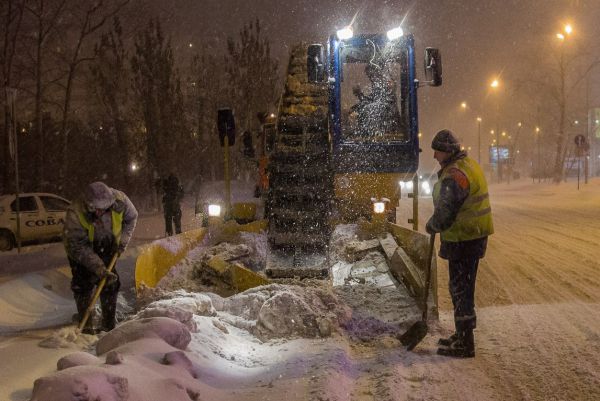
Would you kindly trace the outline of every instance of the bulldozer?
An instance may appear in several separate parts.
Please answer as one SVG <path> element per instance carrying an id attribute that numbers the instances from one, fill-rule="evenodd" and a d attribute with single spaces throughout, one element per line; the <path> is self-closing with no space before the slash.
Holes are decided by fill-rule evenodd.
<path id="1" fill-rule="evenodd" d="M 408 179 L 416 180 L 420 152 L 417 101 L 417 89 L 422 86 L 439 86 L 442 82 L 442 68 L 440 51 L 434 48 L 425 48 L 425 81 L 417 80 L 414 38 L 397 27 L 384 34 L 353 34 L 351 28 L 345 28 L 330 36 L 326 44 L 300 44 L 292 48 L 284 89 L 277 113 L 262 121 L 264 131 L 261 142 L 264 148 L 258 152 L 264 163 L 258 192 L 265 195 L 265 221 L 238 229 L 256 231 L 268 226 L 269 253 L 265 273 L 270 278 L 295 277 L 328 277 L 330 268 L 328 249 L 331 235 L 338 223 L 370 222 L 386 229 L 372 239 L 386 254 L 392 275 L 416 297 L 425 293 L 429 238 L 417 230 L 417 219 L 413 218 L 413 230 L 394 224 L 401 189 L 400 184 Z M 164 247 L 156 246 L 140 256 L 136 268 L 136 284 L 153 285 L 205 235 L 200 229 L 177 255 L 162 255 Z M 252 279 L 235 287 L 241 289 L 250 287 L 261 281 Z M 413 208 L 418 207 L 416 183 Z M 435 274 L 433 274 L 433 296 L 435 305 Z M 239 277 L 247 277 L 246 272 L 240 272 Z"/>
<path id="2" fill-rule="evenodd" d="M 330 36 L 327 44 L 298 45 L 292 49 L 284 91 L 278 111 L 276 144 L 269 160 L 269 189 L 266 203 L 269 223 L 269 241 L 273 247 L 292 250 L 294 254 L 301 254 L 301 250 L 323 250 L 327 245 L 334 224 L 354 222 L 361 218 L 371 219 L 374 211 L 386 215 L 388 221 L 395 222 L 395 207 L 400 196 L 400 181 L 415 178 L 420 154 L 417 101 L 417 89 L 422 85 L 439 86 L 442 82 L 441 52 L 434 48 L 425 49 L 425 81 L 421 82 L 416 77 L 414 36 L 402 32 L 401 28 L 392 29 L 386 34 L 368 34 L 354 35 L 351 28 L 345 28 Z M 369 86 L 366 92 L 356 84 Z M 413 201 L 413 209 L 419 206 Z"/>

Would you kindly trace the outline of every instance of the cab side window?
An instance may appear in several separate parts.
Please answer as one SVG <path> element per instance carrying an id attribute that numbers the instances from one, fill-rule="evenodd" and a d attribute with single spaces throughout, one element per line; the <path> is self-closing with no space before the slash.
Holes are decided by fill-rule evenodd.
<path id="1" fill-rule="evenodd" d="M 24 197 L 19 197 L 19 206 L 20 212 L 28 212 L 37 211 L 38 209 L 37 203 L 34 196 L 26 196 Z M 11 210 L 14 212 L 18 211 L 17 210 L 17 202 L 16 200 L 11 203 Z"/>
<path id="2" fill-rule="evenodd" d="M 46 196 L 40 196 L 40 198 L 44 207 L 47 211 L 66 211 L 69 205 L 69 203 L 59 198 L 52 197 Z"/>

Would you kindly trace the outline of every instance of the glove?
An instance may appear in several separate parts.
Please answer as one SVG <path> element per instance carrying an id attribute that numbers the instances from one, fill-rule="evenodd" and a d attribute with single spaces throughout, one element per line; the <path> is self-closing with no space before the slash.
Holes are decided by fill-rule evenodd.
<path id="1" fill-rule="evenodd" d="M 106 277 L 106 281 L 105 286 L 109 286 L 117 282 L 118 278 L 118 277 L 114 272 L 110 272 L 106 269 L 104 269 L 102 276 L 101 276 L 99 281 L 100 281 Z"/>
<path id="2" fill-rule="evenodd" d="M 433 228 L 432 219 L 429 219 L 429 220 L 426 225 L 426 232 L 431 235 L 435 234 L 437 231 Z"/>
<path id="3" fill-rule="evenodd" d="M 99 264 L 88 269 L 93 275 L 93 279 L 95 280 L 94 285 L 98 283 L 105 275 L 107 272 L 107 270 L 103 263 L 99 263 Z"/>

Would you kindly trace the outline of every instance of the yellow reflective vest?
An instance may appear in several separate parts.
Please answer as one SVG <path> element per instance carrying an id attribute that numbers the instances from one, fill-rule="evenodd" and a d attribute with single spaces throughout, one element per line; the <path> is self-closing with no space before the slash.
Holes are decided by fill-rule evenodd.
<path id="1" fill-rule="evenodd" d="M 453 224 L 446 230 L 441 233 L 441 240 L 449 242 L 458 242 L 472 240 L 485 237 L 494 233 L 488 189 L 484 174 L 477 162 L 468 157 L 455 160 L 444 168 L 440 177 L 434 186 L 433 195 L 434 205 L 438 201 L 443 180 L 450 176 L 447 172 L 454 168 L 458 169 L 465 174 L 469 182 L 469 194 L 460 209 Z"/>
<path id="2" fill-rule="evenodd" d="M 121 235 L 122 229 L 123 218 L 124 212 L 117 212 L 111 209 L 112 232 L 118 246 L 120 242 Z M 93 243 L 94 237 L 94 224 L 88 220 L 85 213 L 80 211 L 78 214 L 79 221 L 83 228 L 85 228 L 88 233 L 88 238 L 91 243 Z"/>

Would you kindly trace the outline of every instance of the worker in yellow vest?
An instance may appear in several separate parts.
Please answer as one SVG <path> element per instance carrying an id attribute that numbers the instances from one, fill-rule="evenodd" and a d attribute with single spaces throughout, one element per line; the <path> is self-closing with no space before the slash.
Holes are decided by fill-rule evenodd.
<path id="1" fill-rule="evenodd" d="M 433 192 L 434 213 L 425 226 L 428 234 L 440 233 L 441 242 L 439 256 L 449 262 L 449 288 L 454 308 L 455 333 L 448 338 L 439 339 L 438 355 L 468 358 L 475 356 L 475 350 L 473 330 L 476 326 L 476 318 L 474 300 L 476 277 L 479 261 L 485 254 L 488 236 L 493 233 L 493 227 L 488 190 L 484 173 L 476 161 L 467 156 L 453 133 L 446 129 L 437 133 L 432 142 L 434 157 L 441 166 Z"/>
<path id="2" fill-rule="evenodd" d="M 98 331 L 94 329 L 92 319 L 88 319 L 82 331 L 87 334 L 96 334 L 99 330 L 109 331 L 115 327 L 117 298 L 120 282 L 116 269 L 109 273 L 107 267 L 115 254 L 123 254 L 131 238 L 137 222 L 138 212 L 130 200 L 123 192 L 110 188 L 102 182 L 95 182 L 88 185 L 81 199 L 73 203 L 67 211 L 63 236 L 65 248 L 72 272 L 71 288 L 75 299 L 80 322 L 93 297 L 94 289 L 102 278 L 108 277 L 100 296 L 102 311 L 102 324 Z"/>

